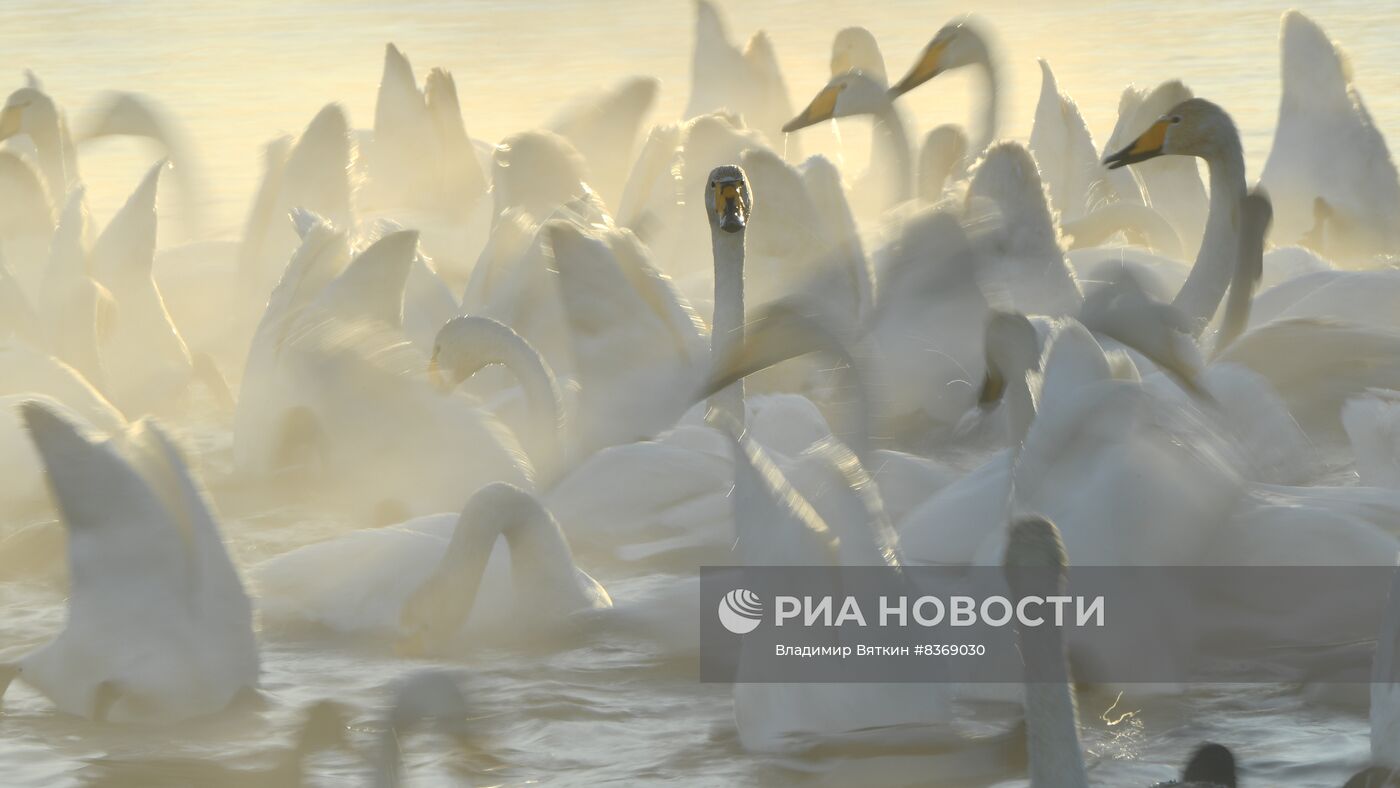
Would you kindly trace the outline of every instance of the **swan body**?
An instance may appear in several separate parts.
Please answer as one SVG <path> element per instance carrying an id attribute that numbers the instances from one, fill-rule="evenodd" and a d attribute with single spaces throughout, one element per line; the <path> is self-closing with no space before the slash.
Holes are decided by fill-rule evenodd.
<path id="1" fill-rule="evenodd" d="M 257 683 L 258 663 L 249 603 L 201 493 L 176 449 L 155 425 L 143 421 L 110 440 L 91 439 L 75 425 L 40 404 L 28 404 L 22 407 L 25 423 L 44 461 L 51 489 L 67 526 L 72 589 L 66 627 L 53 641 L 18 661 L 18 678 L 46 694 L 63 712 L 102 719 L 174 720 L 215 712 L 226 706 L 236 693 Z"/>
<path id="2" fill-rule="evenodd" d="M 1277 212 L 1275 237 L 1285 243 L 1295 242 L 1314 226 L 1314 209 L 1319 199 L 1326 207 L 1330 220 L 1345 232 L 1332 233 L 1329 254 L 1340 259 L 1364 261 L 1377 254 L 1393 252 L 1400 240 L 1400 180 L 1384 139 L 1374 124 L 1352 79 L 1350 66 L 1344 55 L 1315 22 L 1296 10 L 1283 15 L 1280 39 L 1282 90 L 1274 143 L 1259 180 L 1274 200 Z"/>
<path id="3" fill-rule="evenodd" d="M 416 651 L 453 652 L 505 638 L 552 636 L 576 612 L 611 607 L 611 600 L 599 584 L 576 566 L 559 525 L 532 495 L 508 484 L 489 484 L 473 494 L 461 513 L 426 516 L 394 526 L 360 531 L 284 554 L 260 565 L 254 574 L 263 618 L 278 627 L 313 624 L 339 633 L 397 638 Z"/>

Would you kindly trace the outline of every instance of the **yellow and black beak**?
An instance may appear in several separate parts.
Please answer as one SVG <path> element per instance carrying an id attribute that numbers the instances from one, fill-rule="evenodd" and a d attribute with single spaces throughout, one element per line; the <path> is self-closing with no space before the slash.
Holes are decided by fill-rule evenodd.
<path id="1" fill-rule="evenodd" d="M 914 66 L 899 82 L 889 88 L 888 93 L 889 98 L 893 99 L 898 97 L 933 78 L 945 70 L 941 64 L 943 54 L 949 43 L 949 38 L 936 38 L 925 49 Z"/>
<path id="2" fill-rule="evenodd" d="M 717 218 L 718 225 L 723 232 L 734 233 L 743 230 L 746 226 L 748 208 L 743 181 L 737 180 L 722 180 L 716 182 L 713 188 L 713 209 Z"/>
<path id="3" fill-rule="evenodd" d="M 443 375 L 440 368 L 437 349 L 435 349 L 427 365 L 427 374 L 429 381 L 433 388 L 441 393 L 450 393 L 453 387 L 445 375 Z"/>
<path id="4" fill-rule="evenodd" d="M 782 127 L 782 132 L 789 133 L 832 118 L 835 112 L 837 97 L 845 87 L 845 83 L 829 84 L 820 92 L 802 112 Z"/>
<path id="5" fill-rule="evenodd" d="M 22 105 L 9 105 L 0 110 L 0 140 L 8 139 L 20 131 L 23 107 Z"/>
<path id="6" fill-rule="evenodd" d="M 1110 169 L 1116 169 L 1128 165 L 1148 160 L 1163 154 L 1167 130 L 1170 124 L 1168 119 L 1164 118 L 1157 121 L 1127 147 L 1105 158 L 1103 163 Z"/>
<path id="7" fill-rule="evenodd" d="M 980 408 L 987 409 L 996 406 L 1001 400 L 1005 392 L 1006 385 L 1004 377 L 995 366 L 989 364 L 986 370 L 983 383 L 977 401 Z"/>

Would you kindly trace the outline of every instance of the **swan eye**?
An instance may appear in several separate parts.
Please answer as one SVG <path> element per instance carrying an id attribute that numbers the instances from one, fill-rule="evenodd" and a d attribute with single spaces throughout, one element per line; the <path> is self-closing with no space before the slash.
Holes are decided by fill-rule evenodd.
<path id="1" fill-rule="evenodd" d="M 1175 115 L 1170 117 L 1170 123 L 1177 124 L 1181 122 L 1182 118 L 1180 115 Z"/>

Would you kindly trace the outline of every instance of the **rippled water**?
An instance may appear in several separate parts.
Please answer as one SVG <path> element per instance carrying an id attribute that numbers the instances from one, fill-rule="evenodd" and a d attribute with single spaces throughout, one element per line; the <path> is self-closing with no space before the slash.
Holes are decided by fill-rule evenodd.
<path id="1" fill-rule="evenodd" d="M 420 75 L 434 65 L 454 71 L 469 132 L 488 141 L 540 123 L 577 92 L 641 72 L 664 82 L 656 118 L 674 118 L 686 100 L 692 15 L 689 2 L 519 0 L 515 2 L 424 0 L 151 1 L 138 4 L 69 0 L 9 0 L 0 9 L 5 34 L 0 53 L 0 89 L 31 68 L 79 126 L 88 103 L 103 89 L 138 91 L 157 97 L 180 120 L 199 157 L 214 225 L 225 237 L 236 233 L 260 170 L 260 146 L 279 133 L 297 133 L 324 102 L 340 101 L 356 126 L 370 126 L 384 43 L 392 39 L 409 55 Z M 819 762 L 782 762 L 742 754 L 733 737 L 728 688 L 697 684 L 693 665 L 670 662 L 628 643 L 595 643 L 563 654 L 531 657 L 485 655 L 459 668 L 491 734 L 488 757 L 429 735 L 405 743 L 412 785 L 679 781 L 689 783 L 939 784 L 950 774 L 937 760 L 917 756 L 834 754 Z M 1066 2 L 1036 4 L 995 0 L 978 5 L 997 34 L 1009 86 L 1003 134 L 1026 139 L 1040 79 L 1034 58 L 1047 57 L 1101 142 L 1112 124 L 1122 87 L 1178 77 L 1231 111 L 1241 128 L 1253 175 L 1267 153 L 1277 100 L 1277 24 L 1282 6 L 1264 2 Z M 271 641 L 264 647 L 264 705 L 172 729 L 146 730 L 100 726 L 56 715 L 40 697 L 17 686 L 8 694 L 0 721 L 0 784 L 81 785 L 87 758 L 182 755 L 238 767 L 264 764 L 268 749 L 285 743 L 298 708 L 320 697 L 338 697 L 356 706 L 355 741 L 367 745 L 378 731 L 385 683 L 417 664 L 342 644 Z M 1140 785 L 1173 775 L 1180 760 L 1202 738 L 1237 746 L 1251 785 L 1337 786 L 1367 755 L 1365 720 L 1276 688 L 1204 689 L 1176 701 L 1092 695 L 1080 699 L 1097 782 Z M 761 27 L 772 33 L 795 104 L 800 105 L 826 81 L 830 37 L 841 26 L 861 23 L 877 34 L 891 72 L 902 72 L 935 29 L 963 7 L 938 0 L 721 0 L 735 40 Z M 46 640 L 61 624 L 65 584 L 57 525 L 47 519 L 7 516 L 0 541 L 0 659 Z M 220 485 L 229 441 L 222 428 L 194 426 L 184 436 L 202 449 L 204 474 L 224 514 L 225 533 L 241 566 L 333 534 L 345 526 Z M 1350 52 L 1362 93 L 1383 132 L 1400 132 L 1400 20 L 1387 0 L 1305 6 Z M 114 140 L 84 148 L 80 165 L 101 221 L 124 199 L 151 156 L 135 142 Z M 954 74 L 915 92 L 907 102 L 921 129 L 970 117 L 972 81 Z M 848 153 L 827 130 L 815 130 L 802 139 L 808 150 L 865 160 L 858 133 L 847 135 Z M 342 784 L 365 769 L 346 755 L 315 760 L 317 784 Z M 649 577 L 612 591 L 644 593 Z"/>

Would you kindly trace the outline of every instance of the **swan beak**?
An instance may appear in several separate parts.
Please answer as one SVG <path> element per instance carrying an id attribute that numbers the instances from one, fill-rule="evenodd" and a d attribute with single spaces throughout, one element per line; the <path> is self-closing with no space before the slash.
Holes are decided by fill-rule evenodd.
<path id="1" fill-rule="evenodd" d="M 1000 402 L 1004 394 L 1006 385 L 1005 380 L 995 367 L 989 366 L 986 371 L 977 401 L 980 408 L 990 408 Z"/>
<path id="2" fill-rule="evenodd" d="M 714 190 L 714 210 L 717 216 L 720 229 L 727 233 L 733 233 L 746 229 L 747 209 L 742 181 L 717 181 Z"/>
<path id="3" fill-rule="evenodd" d="M 783 132 L 788 133 L 808 127 L 820 122 L 830 119 L 834 116 L 837 97 L 846 84 L 840 83 L 826 86 L 801 113 L 782 127 Z"/>
<path id="4" fill-rule="evenodd" d="M 442 373 L 439 365 L 437 353 L 435 352 L 429 361 L 427 368 L 427 375 L 430 382 L 434 389 L 441 393 L 445 394 L 450 393 L 452 387 L 445 376 Z"/>
<path id="5" fill-rule="evenodd" d="M 4 108 L 0 113 L 0 140 L 8 139 L 18 133 L 21 127 L 22 106 L 11 105 Z"/>
<path id="6" fill-rule="evenodd" d="M 1163 149 L 1169 122 L 1165 118 L 1156 122 L 1132 143 L 1122 150 L 1104 159 L 1104 163 L 1109 169 L 1113 169 L 1147 160 L 1163 154 Z"/>
<path id="7" fill-rule="evenodd" d="M 928 45 L 913 68 L 897 83 L 888 90 L 888 95 L 890 99 L 896 98 L 940 74 L 943 70 L 940 62 L 949 42 L 949 38 L 937 38 Z"/>

